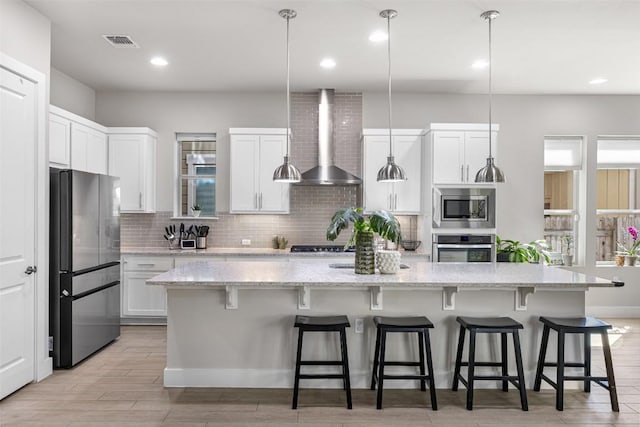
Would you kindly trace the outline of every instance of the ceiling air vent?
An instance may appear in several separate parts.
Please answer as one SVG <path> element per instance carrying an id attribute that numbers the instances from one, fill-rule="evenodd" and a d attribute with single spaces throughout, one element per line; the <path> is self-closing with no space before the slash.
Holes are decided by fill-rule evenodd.
<path id="1" fill-rule="evenodd" d="M 139 46 L 132 40 L 130 36 L 124 35 L 101 35 L 105 40 L 115 48 L 139 48 Z"/>

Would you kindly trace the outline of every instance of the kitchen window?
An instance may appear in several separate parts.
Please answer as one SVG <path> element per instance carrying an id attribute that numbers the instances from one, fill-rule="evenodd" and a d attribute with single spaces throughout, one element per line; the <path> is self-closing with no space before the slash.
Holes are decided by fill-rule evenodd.
<path id="1" fill-rule="evenodd" d="M 633 226 L 640 229 L 640 186 L 638 170 L 640 166 L 640 137 L 620 137 L 610 136 L 599 138 L 597 148 L 597 197 L 596 202 L 597 212 L 597 243 L 596 264 L 611 264 L 616 251 L 620 250 L 618 243 L 626 247 L 630 247 L 632 243 L 627 228 Z"/>
<path id="2" fill-rule="evenodd" d="M 575 259 L 578 247 L 578 229 L 580 217 L 578 211 L 578 205 L 579 184 L 582 174 L 583 138 L 578 136 L 547 136 L 544 142 L 544 212 L 545 224 L 544 237 L 554 252 L 571 255 Z"/>
<path id="3" fill-rule="evenodd" d="M 182 217 L 193 216 L 193 207 L 200 206 L 200 217 L 215 217 L 216 211 L 216 184 L 217 166 L 216 133 L 199 134 L 193 133 L 176 133 L 177 145 L 177 167 L 178 175 L 177 179 L 176 216 Z"/>

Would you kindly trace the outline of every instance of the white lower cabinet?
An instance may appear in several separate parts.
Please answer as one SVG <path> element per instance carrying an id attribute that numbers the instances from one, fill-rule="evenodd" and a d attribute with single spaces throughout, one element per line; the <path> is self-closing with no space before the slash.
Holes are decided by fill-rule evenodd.
<path id="1" fill-rule="evenodd" d="M 121 317 L 162 317 L 167 316 L 166 289 L 162 286 L 152 286 L 146 285 L 146 280 L 173 268 L 174 262 L 173 257 L 151 257 L 128 256 L 124 257 L 123 275 L 122 298 L 122 304 Z"/>

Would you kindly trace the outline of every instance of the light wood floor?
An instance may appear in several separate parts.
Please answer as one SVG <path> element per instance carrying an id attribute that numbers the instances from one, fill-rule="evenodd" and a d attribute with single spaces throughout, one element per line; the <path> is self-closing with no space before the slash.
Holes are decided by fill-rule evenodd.
<path id="1" fill-rule="evenodd" d="M 495 390 L 477 390 L 472 411 L 465 410 L 465 389 L 456 393 L 446 390 L 438 390 L 439 411 L 431 411 L 427 394 L 414 390 L 385 390 L 385 408 L 381 411 L 375 410 L 375 392 L 367 390 L 354 390 L 354 409 L 349 411 L 344 408 L 344 394 L 337 390 L 301 390 L 299 410 L 290 410 L 291 390 L 274 389 L 165 389 L 162 385 L 162 372 L 165 365 L 165 346 L 166 328 L 157 326 L 123 326 L 121 339 L 72 370 L 58 371 L 40 383 L 28 385 L 0 402 L 0 425 L 7 426 L 287 426 L 504 426 L 614 425 L 640 426 L 640 319 L 626 320 L 617 319 L 610 322 L 619 327 L 631 327 L 613 343 L 613 356 L 621 413 L 611 413 L 607 391 L 594 384 L 590 395 L 574 389 L 565 393 L 565 411 L 559 412 L 554 409 L 554 391 L 528 392 L 530 412 L 520 411 L 517 391 L 506 393 Z M 603 372 L 601 348 L 595 347 L 593 351 L 594 372 Z"/>

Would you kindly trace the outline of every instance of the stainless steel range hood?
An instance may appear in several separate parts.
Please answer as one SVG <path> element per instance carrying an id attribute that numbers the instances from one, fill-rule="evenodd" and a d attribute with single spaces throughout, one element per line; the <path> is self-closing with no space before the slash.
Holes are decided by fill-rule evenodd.
<path id="1" fill-rule="evenodd" d="M 302 180 L 295 185 L 357 185 L 361 183 L 361 179 L 334 165 L 334 143 L 333 120 L 334 89 L 321 89 L 319 95 L 319 121 L 318 126 L 319 130 L 318 141 L 318 166 L 315 167 L 301 174 Z"/>

